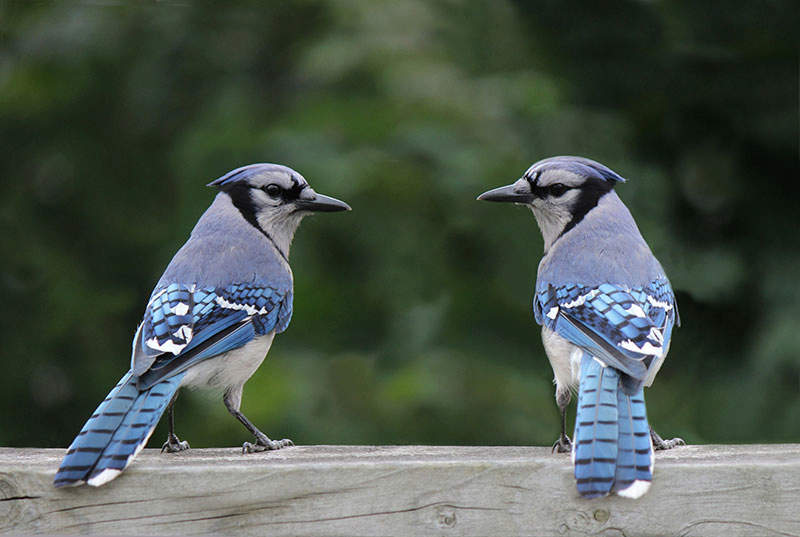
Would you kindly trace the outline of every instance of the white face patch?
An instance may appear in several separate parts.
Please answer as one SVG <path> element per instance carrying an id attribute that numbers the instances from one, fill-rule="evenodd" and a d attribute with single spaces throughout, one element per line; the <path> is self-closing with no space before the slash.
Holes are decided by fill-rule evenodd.
<path id="1" fill-rule="evenodd" d="M 274 198 L 270 196 L 265 192 L 257 188 L 253 188 L 250 195 L 255 206 L 260 207 L 264 207 L 275 208 L 281 205 L 283 201 L 281 197 Z M 284 187 L 283 182 L 276 182 L 279 186 Z"/>
<path id="2" fill-rule="evenodd" d="M 564 168 L 554 167 L 550 167 L 540 172 L 536 185 L 542 187 L 544 187 L 559 183 L 571 188 L 579 187 L 587 180 L 582 176 Z M 524 176 L 531 178 L 537 174 L 536 163 L 525 172 Z"/>
<path id="3" fill-rule="evenodd" d="M 264 208 L 257 211 L 256 218 L 259 226 L 272 240 L 281 253 L 288 259 L 291 244 L 295 233 L 303 218 L 309 214 L 307 211 L 295 211 L 292 205 L 280 205 L 282 206 Z"/>
<path id="4" fill-rule="evenodd" d="M 535 198 L 533 203 L 529 205 L 533 213 L 542 234 L 545 245 L 545 251 L 547 251 L 571 219 L 571 214 L 567 206 L 554 206 L 551 204 Z"/>
<path id="5" fill-rule="evenodd" d="M 560 207 L 562 206 L 570 208 L 570 213 L 572 207 L 580 195 L 580 191 L 577 187 L 577 184 L 573 188 L 560 196 L 556 197 L 552 196 L 547 198 L 548 203 L 552 206 L 556 206 Z"/>

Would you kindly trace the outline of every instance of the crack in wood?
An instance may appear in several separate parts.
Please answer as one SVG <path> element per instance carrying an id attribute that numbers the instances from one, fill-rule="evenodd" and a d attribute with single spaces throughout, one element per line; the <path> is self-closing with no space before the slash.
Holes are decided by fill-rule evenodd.
<path id="1" fill-rule="evenodd" d="M 65 529 L 70 529 L 84 527 L 91 527 L 96 524 L 106 524 L 120 522 L 126 522 L 146 520 L 149 519 L 173 516 L 177 516 L 181 514 L 188 514 L 185 512 L 171 512 L 173 513 L 151 514 L 143 515 L 139 516 L 90 521 L 81 523 L 61 526 Z M 205 517 L 209 519 L 214 517 Z M 169 523 L 168 521 L 163 524 Z M 231 514 L 230 516 L 235 516 Z"/>
<path id="2" fill-rule="evenodd" d="M 235 517 L 246 516 L 249 514 L 247 513 L 241 513 L 237 512 L 235 513 L 231 513 L 219 515 L 195 518 L 179 520 L 168 521 L 158 522 L 153 522 L 147 525 L 152 526 L 174 524 L 184 523 L 191 522 L 197 522 L 222 519 Z"/>
<path id="3" fill-rule="evenodd" d="M 500 488 L 506 488 L 519 490 L 526 491 L 530 492 L 536 490 L 531 488 L 521 486 L 513 485 L 502 484 L 498 486 L 502 487 Z"/>
<path id="4" fill-rule="evenodd" d="M 103 508 L 110 506 L 132 504 L 151 502 L 161 500 L 154 498 L 147 498 L 149 499 L 131 500 L 112 502 L 99 503 L 93 504 L 77 505 L 53 510 L 45 512 L 41 516 L 50 514 L 68 512 L 82 509 L 97 508 Z"/>
<path id="5" fill-rule="evenodd" d="M 382 511 L 371 513 L 363 513 L 333 517 L 327 517 L 316 519 L 298 520 L 269 522 L 262 525 L 275 525 L 298 524 L 328 522 L 369 517 L 392 515 L 414 512 L 434 507 L 448 507 L 459 510 L 501 511 L 505 510 L 501 508 L 459 506 L 444 502 L 435 502 L 420 506 L 403 509 Z"/>

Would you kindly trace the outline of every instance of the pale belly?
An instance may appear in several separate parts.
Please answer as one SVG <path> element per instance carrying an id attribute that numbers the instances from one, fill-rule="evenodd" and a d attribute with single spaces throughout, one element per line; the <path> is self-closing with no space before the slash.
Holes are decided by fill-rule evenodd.
<path id="1" fill-rule="evenodd" d="M 542 327 L 542 339 L 544 347 L 554 373 L 555 381 L 557 387 L 565 389 L 577 386 L 580 380 L 580 362 L 582 354 L 582 350 L 550 329 Z"/>
<path id="2" fill-rule="evenodd" d="M 257 337 L 239 348 L 206 360 L 188 369 L 181 385 L 191 387 L 227 388 L 233 386 L 241 386 L 254 374 L 265 358 L 271 346 L 275 334 L 274 331 L 266 335 Z"/>

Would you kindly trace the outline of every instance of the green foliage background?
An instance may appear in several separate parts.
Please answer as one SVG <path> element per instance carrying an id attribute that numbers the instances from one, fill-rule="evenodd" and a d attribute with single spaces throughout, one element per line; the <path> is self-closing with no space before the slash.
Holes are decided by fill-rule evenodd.
<path id="1" fill-rule="evenodd" d="M 677 290 L 683 326 L 676 331 L 669 359 L 647 396 L 651 423 L 666 436 L 679 435 L 691 442 L 800 442 L 800 240 L 798 236 L 798 8 L 795 2 L 586 2 L 300 0 L 257 3 L 0 2 L 0 175 L 3 187 L 0 203 L 0 354 L 0 446 L 65 446 L 128 366 L 130 341 L 152 287 L 215 193 L 202 185 L 239 165 L 263 161 L 287 164 L 301 172 L 318 191 L 349 201 L 354 212 L 306 219 L 292 250 L 296 294 L 294 320 L 245 389 L 244 411 L 272 437 L 292 437 L 297 443 L 454 444 L 550 444 L 559 431 L 551 375 L 529 307 L 542 244 L 534 219 L 525 209 L 475 203 L 477 193 L 515 180 L 533 161 L 560 153 L 597 158 L 630 180 L 618 188 Z M 177 404 L 178 433 L 197 447 L 235 445 L 249 439 L 213 393 L 189 392 Z M 161 442 L 166 432 L 159 428 L 151 445 Z"/>

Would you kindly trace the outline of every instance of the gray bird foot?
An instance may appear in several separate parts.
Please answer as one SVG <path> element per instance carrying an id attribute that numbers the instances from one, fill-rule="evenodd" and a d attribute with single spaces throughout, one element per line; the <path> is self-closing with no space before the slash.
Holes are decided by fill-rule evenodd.
<path id="1" fill-rule="evenodd" d="M 190 449 L 190 444 L 186 441 L 180 441 L 178 437 L 173 434 L 168 434 L 168 440 L 162 445 L 161 452 L 174 453 L 179 452 Z"/>
<path id="2" fill-rule="evenodd" d="M 664 439 L 650 427 L 650 433 L 653 446 L 656 451 L 663 450 L 668 450 L 678 446 L 682 446 L 686 444 L 684 440 L 680 438 L 675 438 L 667 440 Z"/>
<path id="3" fill-rule="evenodd" d="M 562 434 L 558 439 L 553 445 L 552 450 L 553 453 L 570 453 L 573 447 L 571 439 L 565 434 Z"/>
<path id="4" fill-rule="evenodd" d="M 286 447 L 294 446 L 294 443 L 289 439 L 284 439 L 276 441 L 270 439 L 262 433 L 256 437 L 256 443 L 244 442 L 242 450 L 242 454 L 261 452 L 271 450 L 277 450 Z"/>

